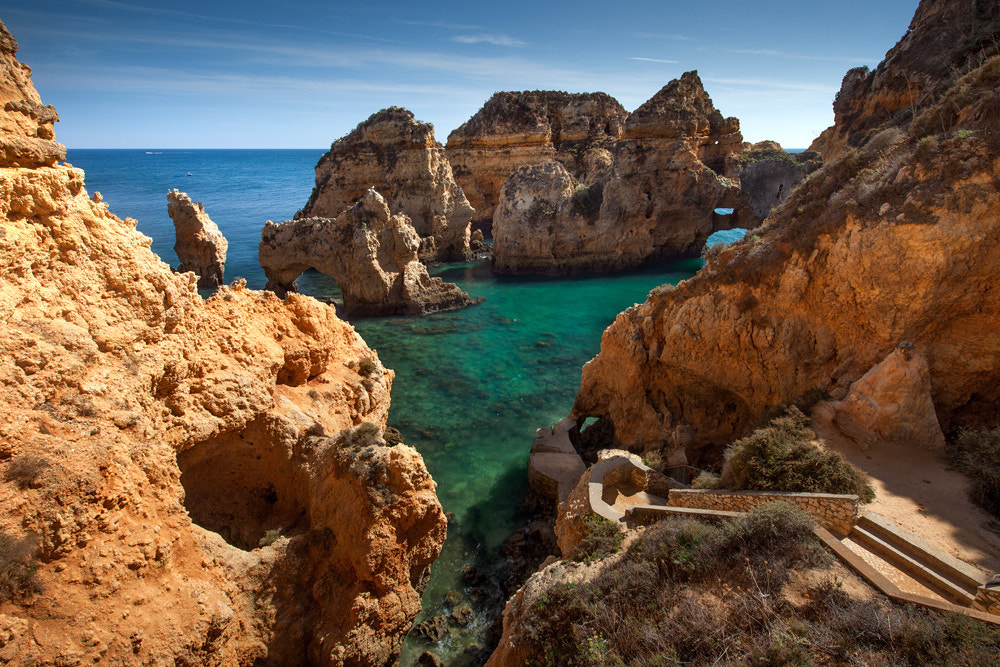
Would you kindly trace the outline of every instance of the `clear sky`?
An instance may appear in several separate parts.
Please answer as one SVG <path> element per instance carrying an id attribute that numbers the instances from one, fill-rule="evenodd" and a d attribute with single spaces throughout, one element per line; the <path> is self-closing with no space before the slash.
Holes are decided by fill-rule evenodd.
<path id="1" fill-rule="evenodd" d="M 776 139 L 786 147 L 804 147 L 833 120 L 831 103 L 846 69 L 862 65 L 874 67 L 905 32 L 919 0 L 756 1 L 704 0 L 558 1 L 427 2 L 266 0 L 177 0 L 167 3 L 151 0 L 0 0 L 0 16 L 20 43 L 18 58 L 32 67 L 34 83 L 45 102 L 56 106 L 63 120 L 56 126 L 57 138 L 71 148 L 324 148 L 382 107 L 406 106 L 421 120 L 435 124 L 438 141 L 475 113 L 495 90 L 554 89 L 576 92 L 605 91 L 631 111 L 684 71 L 697 68 L 718 109 L 740 118 L 746 140 Z"/>

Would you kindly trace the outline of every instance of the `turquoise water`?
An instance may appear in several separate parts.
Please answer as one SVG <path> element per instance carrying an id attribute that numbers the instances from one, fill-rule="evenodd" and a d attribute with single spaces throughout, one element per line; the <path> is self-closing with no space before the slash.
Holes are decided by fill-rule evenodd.
<path id="1" fill-rule="evenodd" d="M 383 318 L 354 321 L 354 325 L 387 366 L 397 371 L 389 420 L 422 455 L 437 484 L 443 508 L 455 515 L 443 553 L 433 567 L 421 618 L 445 612 L 444 595 L 451 591 L 467 593 L 461 572 L 472 564 L 489 577 L 501 571 L 500 543 L 520 525 L 516 509 L 526 490 L 526 461 L 536 428 L 551 425 L 569 412 L 579 385 L 581 366 L 599 351 L 601 333 L 620 311 L 644 299 L 651 288 L 690 277 L 702 265 L 699 259 L 624 274 L 560 279 L 501 278 L 492 275 L 486 262 L 438 267 L 431 272 L 486 300 L 482 305 L 421 318 Z M 70 161 L 86 170 L 88 190 L 100 190 L 114 213 L 139 219 L 139 229 L 154 239 L 153 250 L 174 266 L 173 227 L 166 213 L 166 192 L 175 186 L 202 203 L 230 242 L 226 280 L 242 275 L 252 287 L 262 288 L 265 279 L 255 259 L 260 230 L 266 219 L 286 220 L 307 200 L 312 184 L 312 167 L 323 151 L 108 151 L 70 151 Z M 496 608 L 477 606 L 477 618 L 467 630 L 454 629 L 442 643 L 428 646 L 410 637 L 402 664 L 408 664 L 427 647 L 453 665 L 470 662 L 460 653 L 471 642 L 480 642 Z M 316 273 L 299 279 L 303 292 L 318 296 L 337 296 L 334 282 Z M 743 234 L 735 229 L 712 240 L 733 241 Z"/>

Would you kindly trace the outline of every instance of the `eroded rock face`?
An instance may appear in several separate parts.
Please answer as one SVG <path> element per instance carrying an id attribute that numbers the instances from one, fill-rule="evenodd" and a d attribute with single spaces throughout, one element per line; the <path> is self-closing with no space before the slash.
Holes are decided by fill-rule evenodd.
<path id="1" fill-rule="evenodd" d="M 906 339 L 927 358 L 932 403 L 945 434 L 961 426 L 992 426 L 998 421 L 1000 338 L 990 335 L 1000 311 L 996 280 L 1000 270 L 1000 202 L 997 122 L 991 110 L 1000 107 L 1000 58 L 988 51 L 982 64 L 936 82 L 938 93 L 916 118 L 909 133 L 892 126 L 879 131 L 857 151 L 832 162 L 803 182 L 755 235 L 709 256 L 707 268 L 675 289 L 657 288 L 642 305 L 624 311 L 604 333 L 600 354 L 585 366 L 572 417 L 609 416 L 619 440 L 633 449 L 678 450 L 680 427 L 693 429 L 686 453 L 695 461 L 718 458 L 719 446 L 741 435 L 764 410 L 816 390 L 844 391 Z M 957 10 L 969 3 L 922 3 L 918 16 L 946 4 Z M 881 66 L 885 76 L 893 76 L 892 58 Z M 929 24 L 927 30 L 948 28 Z"/>
<path id="2" fill-rule="evenodd" d="M 374 114 L 349 134 L 335 141 L 316 166 L 316 185 L 306 205 L 296 214 L 296 218 L 320 217 L 335 218 L 373 187 L 384 196 L 391 210 L 407 215 L 421 240 L 420 256 L 429 259 L 463 259 L 470 254 L 470 222 L 474 211 L 454 178 L 443 148 L 434 138 L 433 125 L 416 121 L 411 111 L 398 107 L 390 107 Z"/>
<path id="3" fill-rule="evenodd" d="M 689 72 L 669 84 L 627 118 L 623 139 L 613 143 L 614 166 L 609 176 L 590 185 L 579 183 L 566 170 L 550 165 L 521 168 L 505 184 L 493 220 L 494 247 L 493 270 L 499 273 L 542 273 L 557 274 L 623 270 L 661 260 L 698 256 L 703 251 L 707 237 L 721 229 L 755 226 L 760 219 L 754 215 L 736 177 L 736 156 L 744 150 L 737 118 L 725 118 L 715 109 L 696 72 Z M 721 214 L 715 209 L 734 209 L 731 214 Z"/>
<path id="4" fill-rule="evenodd" d="M 0 20 L 0 105 L 0 166 L 18 166 L 31 167 L 44 165 L 53 166 L 57 161 L 65 159 L 65 147 L 55 141 L 53 125 L 59 118 L 54 106 L 43 104 L 30 79 L 31 68 L 16 60 L 17 42 Z"/>
<path id="5" fill-rule="evenodd" d="M 468 295 L 453 284 L 429 276 L 426 268 L 418 259 L 420 240 L 408 217 L 402 214 L 391 215 L 385 199 L 372 188 L 360 200 L 336 218 L 300 218 L 278 224 L 268 221 L 263 229 L 259 252 L 259 261 L 268 279 L 267 288 L 283 296 L 290 291 L 296 291 L 296 279 L 305 270 L 313 268 L 334 278 L 342 290 L 345 312 L 351 315 L 419 315 L 460 308 L 473 303 Z"/>
<path id="6" fill-rule="evenodd" d="M 473 117 L 448 136 L 447 154 L 456 178 L 476 212 L 474 219 L 485 232 L 490 228 L 504 182 L 520 167 L 559 162 L 580 181 L 589 185 L 606 178 L 612 166 L 612 155 L 609 149 L 622 135 L 627 113 L 615 99 L 604 93 L 573 94 L 555 91 L 496 92 Z"/>
<path id="7" fill-rule="evenodd" d="M 996 52 L 996 44 L 1000 30 L 1000 3 L 996 0 L 953 1 L 945 0 L 937 2 L 921 2 L 904 37 L 887 53 L 885 58 L 873 72 L 866 67 L 852 69 L 846 73 L 834 103 L 835 124 L 823 132 L 810 147 L 829 161 L 840 157 L 870 139 L 874 132 L 887 126 L 905 128 L 929 106 L 936 104 L 942 92 L 941 83 L 960 72 L 982 63 L 987 55 Z"/>
<path id="8" fill-rule="evenodd" d="M 936 450 L 944 449 L 945 440 L 938 422 L 931 394 L 931 387 L 927 360 L 915 350 L 913 344 L 905 341 L 877 365 L 851 385 L 843 401 L 820 401 L 813 410 L 813 419 L 837 430 L 866 452 L 881 444 Z"/>
<path id="9" fill-rule="evenodd" d="M 740 154 L 736 169 L 742 191 L 746 197 L 752 214 L 761 220 L 765 219 L 777 206 L 781 204 L 798 184 L 809 174 L 819 168 L 821 160 L 817 153 L 810 151 L 794 154 L 786 152 L 780 145 L 772 141 L 763 141 L 748 147 Z"/>
<path id="10" fill-rule="evenodd" d="M 201 203 L 192 201 L 187 194 L 175 189 L 168 193 L 168 213 L 175 225 L 176 241 L 174 248 L 180 263 L 179 272 L 193 271 L 199 277 L 198 286 L 205 288 L 216 287 L 224 283 L 224 272 L 228 243 L 217 226 L 209 217 Z"/>
<path id="11" fill-rule="evenodd" d="M 416 612 L 428 566 L 440 550 L 447 525 L 419 453 L 407 446 L 385 446 L 377 434 L 385 423 L 393 375 L 332 308 L 296 294 L 285 300 L 235 284 L 202 301 L 193 274 L 176 274 L 148 250 L 151 241 L 86 193 L 82 171 L 66 166 L 11 166 L 0 169 L 0 399 L 6 408 L 0 434 L 0 531 L 16 538 L 35 535 L 43 594 L 3 602 L 0 624 L 4 655 L 32 664 L 78 663 L 247 665 L 382 664 L 391 663 Z"/>

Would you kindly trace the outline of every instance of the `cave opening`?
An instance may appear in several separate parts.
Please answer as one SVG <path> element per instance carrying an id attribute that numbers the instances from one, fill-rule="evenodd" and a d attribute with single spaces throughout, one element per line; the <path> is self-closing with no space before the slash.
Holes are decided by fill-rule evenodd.
<path id="1" fill-rule="evenodd" d="M 185 492 L 184 505 L 193 522 L 205 529 L 217 533 L 230 545 L 246 551 L 269 545 L 278 537 L 308 531 L 310 527 L 307 496 L 308 482 L 300 468 L 296 469 L 289 460 L 290 453 L 275 445 L 275 439 L 252 427 L 247 432 L 204 441 L 180 453 L 177 458 L 181 474 L 180 480 Z"/>

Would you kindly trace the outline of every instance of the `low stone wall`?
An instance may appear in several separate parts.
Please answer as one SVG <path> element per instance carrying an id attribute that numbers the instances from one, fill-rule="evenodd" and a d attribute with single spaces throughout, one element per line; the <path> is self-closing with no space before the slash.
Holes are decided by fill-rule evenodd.
<path id="1" fill-rule="evenodd" d="M 820 525 L 841 535 L 847 535 L 858 518 L 859 502 L 858 496 L 837 494 L 807 493 L 755 492 L 750 491 L 740 492 L 684 489 L 674 489 L 669 492 L 669 505 L 679 507 L 740 512 L 746 512 L 763 503 L 779 501 L 787 502 L 797 506 L 815 518 Z"/>
<path id="2" fill-rule="evenodd" d="M 993 614 L 1000 614 L 1000 588 L 995 588 L 983 586 L 978 589 L 973 607 L 978 610 Z"/>

